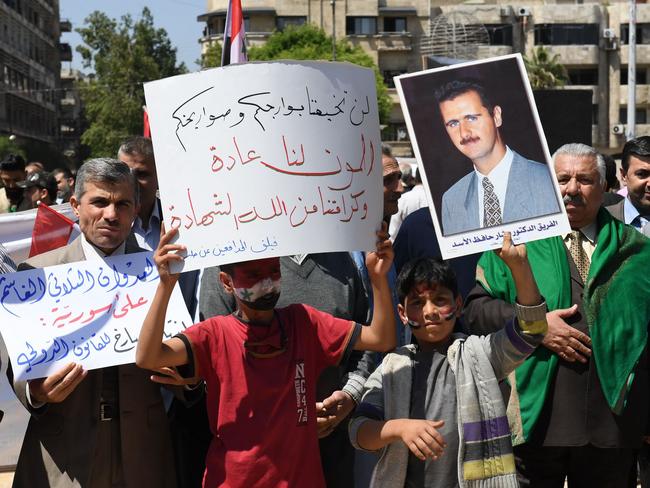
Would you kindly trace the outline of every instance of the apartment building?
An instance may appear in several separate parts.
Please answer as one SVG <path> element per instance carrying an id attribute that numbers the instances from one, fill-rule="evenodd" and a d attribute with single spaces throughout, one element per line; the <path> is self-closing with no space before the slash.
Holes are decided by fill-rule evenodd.
<path id="1" fill-rule="evenodd" d="M 430 0 L 242 0 L 247 40 L 250 45 L 263 44 L 273 32 L 292 24 L 313 23 L 339 38 L 346 37 L 352 44 L 360 46 L 375 59 L 389 88 L 394 103 L 388 123 L 383 129 L 382 138 L 391 143 L 398 155 L 411 155 L 411 148 L 392 78 L 396 75 L 423 69 L 432 50 L 439 55 L 453 55 L 452 42 L 463 42 L 463 35 L 431 38 L 431 25 L 448 19 L 455 32 L 479 31 L 482 35 L 472 37 L 473 49 L 465 50 L 475 59 L 520 52 L 529 55 L 536 46 L 544 46 L 566 66 L 570 81 L 564 89 L 591 89 L 593 93 L 592 106 L 592 137 L 594 145 L 612 151 L 623 146 L 627 109 L 627 74 L 629 19 L 627 2 L 615 0 L 601 3 L 580 0 L 576 2 L 532 0 L 519 4 L 499 0 L 444 3 Z M 650 136 L 650 4 L 639 3 L 637 7 L 637 43 L 636 134 Z M 228 0 L 208 0 L 206 12 L 197 19 L 206 25 L 200 41 L 205 49 L 210 43 L 222 41 Z"/>
<path id="2" fill-rule="evenodd" d="M 71 61 L 72 51 L 70 46 L 59 42 L 61 32 L 69 32 L 71 27 L 69 22 L 61 22 L 59 18 L 59 0 L 0 0 L 0 134 L 13 134 L 20 138 L 52 144 L 56 142 L 59 134 L 59 94 L 61 61 Z"/>

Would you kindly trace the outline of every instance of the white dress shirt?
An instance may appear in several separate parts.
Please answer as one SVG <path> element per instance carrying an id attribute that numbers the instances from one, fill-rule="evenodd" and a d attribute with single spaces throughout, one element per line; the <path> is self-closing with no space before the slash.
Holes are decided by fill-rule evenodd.
<path id="1" fill-rule="evenodd" d="M 484 191 L 482 182 L 484 177 L 488 177 L 494 188 L 494 192 L 498 199 L 502 218 L 503 220 L 504 205 L 507 189 L 508 179 L 510 170 L 513 160 L 513 154 L 507 145 L 504 157 L 492 170 L 489 174 L 483 174 L 475 168 L 477 178 L 477 182 L 479 217 L 480 228 L 484 226 Z"/>

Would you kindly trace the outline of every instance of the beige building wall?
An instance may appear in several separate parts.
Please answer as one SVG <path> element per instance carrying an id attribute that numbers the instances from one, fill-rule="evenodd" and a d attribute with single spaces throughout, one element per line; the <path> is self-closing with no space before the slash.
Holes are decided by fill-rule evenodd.
<path id="1" fill-rule="evenodd" d="M 544 44 L 552 54 L 556 54 L 569 71 L 571 82 L 564 89 L 589 89 L 593 90 L 592 109 L 592 135 L 594 144 L 604 150 L 615 151 L 624 145 L 625 114 L 627 107 L 627 70 L 628 46 L 623 43 L 625 25 L 629 22 L 627 2 L 621 1 L 575 3 L 559 0 L 532 0 L 519 3 L 496 0 L 463 2 L 427 0 L 335 0 L 333 9 L 330 0 L 244 0 L 244 14 L 248 24 L 247 42 L 252 45 L 265 42 L 271 33 L 289 19 L 299 22 L 310 22 L 321 27 L 330 34 L 334 31 L 337 38 L 347 38 L 352 44 L 360 46 L 374 58 L 390 87 L 393 75 L 423 70 L 423 57 L 420 47 L 429 30 L 429 24 L 441 14 L 466 16 L 485 26 L 491 32 L 489 41 L 476 46 L 475 52 L 478 59 L 514 53 L 530 54 L 537 45 L 547 39 L 551 30 L 587 30 L 563 45 L 561 35 L 553 34 L 551 42 Z M 641 34 L 637 44 L 636 135 L 650 135 L 650 4 L 637 4 L 637 31 Z M 404 120 L 394 88 L 389 89 L 394 104 L 388 123 L 384 128 L 383 137 L 392 144 L 397 154 L 411 155 L 410 143 L 404 137 L 406 133 Z M 201 42 L 206 46 L 211 42 L 220 42 L 228 0 L 207 0 L 206 13 L 198 18 L 207 25 Z M 501 30 L 508 31 L 507 42 L 496 33 Z"/>

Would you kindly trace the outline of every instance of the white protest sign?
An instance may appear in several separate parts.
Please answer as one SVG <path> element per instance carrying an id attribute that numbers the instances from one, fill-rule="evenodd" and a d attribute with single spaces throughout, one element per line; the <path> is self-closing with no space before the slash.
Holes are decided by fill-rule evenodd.
<path id="1" fill-rule="evenodd" d="M 241 64 L 173 77 L 144 84 L 165 223 L 180 230 L 178 241 L 189 248 L 181 269 L 186 271 L 224 263 L 303 253 L 372 249 L 383 211 L 380 137 L 374 71 L 349 64 L 323 62 L 277 62 Z"/>
<path id="2" fill-rule="evenodd" d="M 22 380 L 47 376 L 70 362 L 81 363 L 86 370 L 134 362 L 139 331 L 155 292 L 159 279 L 151 252 L 110 257 L 103 261 L 86 261 L 0 275 L 0 329 L 11 360 L 15 377 Z M 165 337 L 168 338 L 188 327 L 192 322 L 177 286 L 170 300 L 165 321 Z"/>

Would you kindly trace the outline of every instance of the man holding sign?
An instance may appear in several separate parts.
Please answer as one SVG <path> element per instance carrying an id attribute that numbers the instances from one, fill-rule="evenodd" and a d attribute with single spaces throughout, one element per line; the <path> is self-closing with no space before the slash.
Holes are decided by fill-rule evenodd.
<path id="1" fill-rule="evenodd" d="M 23 443 L 14 479 L 14 487 L 54 486 L 61 487 L 83 486 L 100 487 L 145 486 L 170 487 L 175 485 L 175 475 L 168 427 L 159 387 L 149 379 L 150 373 L 131 364 L 87 371 L 77 364 L 71 363 L 59 371 L 43 379 L 13 382 L 16 394 L 32 415 Z M 141 251 L 130 232 L 139 207 L 139 194 L 137 184 L 127 165 L 115 160 L 104 158 L 87 161 L 79 170 L 75 192 L 70 200 L 83 234 L 69 245 L 35 257 L 22 264 L 19 269 L 37 268 L 85 260 L 99 260 L 105 257 Z"/>
<path id="2" fill-rule="evenodd" d="M 279 258 L 270 258 L 221 266 L 219 278 L 224 289 L 235 296 L 237 309 L 232 315 L 213 317 L 190 328 L 170 340 L 162 341 L 165 314 L 169 298 L 179 275 L 169 273 L 169 263 L 182 261 L 181 253 L 186 252 L 185 246 L 170 243 L 178 230 L 174 229 L 162 237 L 154 258 L 160 274 L 160 282 L 139 337 L 136 359 L 138 365 L 145 368 L 191 364 L 196 375 L 206 380 L 207 402 L 211 426 L 214 436 L 206 461 L 205 487 L 225 486 L 250 488 L 256 486 L 325 486 L 318 450 L 315 402 L 317 377 L 325 367 L 345 360 L 352 350 L 387 351 L 395 346 L 395 323 L 387 274 L 392 262 L 392 246 L 385 231 L 379 232 L 376 252 L 369 253 L 366 260 L 375 299 L 372 323 L 366 327 L 352 321 L 339 319 L 301 303 L 278 309 L 274 306 L 279 298 L 281 274 Z"/>

